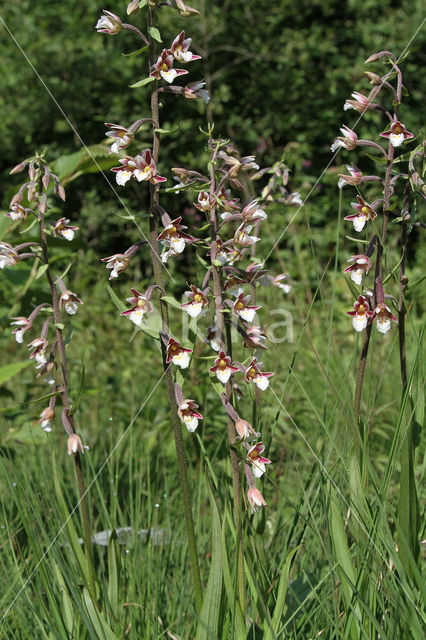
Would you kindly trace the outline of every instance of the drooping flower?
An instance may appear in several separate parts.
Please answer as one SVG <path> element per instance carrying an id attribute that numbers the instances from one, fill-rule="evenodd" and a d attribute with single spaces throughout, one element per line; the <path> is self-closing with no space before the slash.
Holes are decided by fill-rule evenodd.
<path id="1" fill-rule="evenodd" d="M 12 220 L 12 221 L 25 220 L 27 216 L 32 210 L 24 207 L 18 203 L 16 203 L 10 206 L 10 212 L 4 214 Z"/>
<path id="2" fill-rule="evenodd" d="M 220 350 L 220 346 L 219 331 L 217 326 L 213 325 L 211 325 L 207 330 L 207 335 L 206 339 L 209 343 L 211 348 L 215 351 L 219 351 Z"/>
<path id="3" fill-rule="evenodd" d="M 109 280 L 117 278 L 119 274 L 123 272 L 128 268 L 129 264 L 129 257 L 124 254 L 116 254 L 102 259 L 102 261 L 107 263 L 106 266 L 107 269 L 111 269 Z"/>
<path id="4" fill-rule="evenodd" d="M 219 355 L 215 360 L 214 366 L 209 369 L 209 371 L 215 374 L 219 381 L 226 385 L 230 378 L 233 373 L 239 370 L 238 367 L 232 366 L 230 357 L 226 355 L 225 351 L 220 351 Z"/>
<path id="5" fill-rule="evenodd" d="M 286 205 L 291 206 L 295 206 L 299 207 L 303 205 L 303 201 L 300 192 L 296 191 L 291 193 L 284 200 Z"/>
<path id="6" fill-rule="evenodd" d="M 247 495 L 248 501 L 252 509 L 252 513 L 256 512 L 263 506 L 268 506 L 262 494 L 255 486 L 251 486 L 248 490 Z"/>
<path id="7" fill-rule="evenodd" d="M 250 349 L 268 349 L 265 345 L 266 340 L 266 336 L 260 326 L 255 326 L 253 325 L 246 328 L 246 334 L 243 339 L 243 346 Z"/>
<path id="8" fill-rule="evenodd" d="M 48 342 L 47 339 L 39 337 L 30 342 L 27 346 L 31 352 L 29 356 L 30 359 L 34 358 L 37 363 L 36 367 L 37 369 L 43 367 L 47 362 L 45 352 L 48 346 Z"/>
<path id="9" fill-rule="evenodd" d="M 81 300 L 72 292 L 70 290 L 66 290 L 62 292 L 59 300 L 60 308 L 64 307 L 65 311 L 70 315 L 76 314 L 78 309 L 78 304 L 83 304 Z"/>
<path id="10" fill-rule="evenodd" d="M 203 212 L 209 211 L 213 207 L 215 206 L 216 202 L 214 197 L 209 195 L 208 191 L 200 191 L 198 195 L 197 201 L 194 205 L 197 209 Z"/>
<path id="11" fill-rule="evenodd" d="M 82 444 L 81 438 L 76 434 L 72 434 L 68 439 L 67 445 L 67 449 L 68 455 L 74 454 L 75 456 L 79 452 L 83 454 L 90 448 Z"/>
<path id="12" fill-rule="evenodd" d="M 375 314 L 370 310 L 370 306 L 367 298 L 361 295 L 357 299 L 354 304 L 354 310 L 346 313 L 352 317 L 352 325 L 356 332 L 361 332 L 366 328 L 369 321 Z"/>
<path id="13" fill-rule="evenodd" d="M 241 440 L 247 440 L 253 437 L 257 438 L 260 437 L 260 433 L 256 432 L 253 428 L 251 424 L 241 418 L 235 421 L 235 428 L 238 434 L 238 438 Z"/>
<path id="14" fill-rule="evenodd" d="M 179 342 L 173 338 L 169 338 L 166 348 L 167 352 L 166 363 L 170 363 L 171 362 L 176 365 L 183 369 L 188 367 L 190 358 L 189 359 L 189 354 L 192 353 L 192 349 L 183 348 Z"/>
<path id="15" fill-rule="evenodd" d="M 115 35 L 121 31 L 123 27 L 121 19 L 115 14 L 107 10 L 103 10 L 104 15 L 99 19 L 95 27 L 98 33 L 106 33 L 110 35 Z"/>
<path id="16" fill-rule="evenodd" d="M 20 261 L 20 257 L 18 251 L 9 244 L 4 242 L 0 242 L 0 268 L 2 269 L 6 267 L 10 267 L 16 265 Z"/>
<path id="17" fill-rule="evenodd" d="M 381 133 L 380 136 L 390 140 L 393 147 L 398 147 L 404 142 L 413 138 L 414 136 L 412 133 L 408 132 L 404 125 L 398 121 L 394 121 L 390 126 L 389 130 Z"/>
<path id="18" fill-rule="evenodd" d="M 266 220 L 267 216 L 266 212 L 259 206 L 257 198 L 247 204 L 242 210 L 242 214 L 244 221 L 249 222 L 255 222 L 261 220 Z"/>
<path id="19" fill-rule="evenodd" d="M 350 273 L 350 278 L 355 284 L 360 285 L 364 276 L 368 273 L 371 267 L 371 261 L 366 255 L 358 254 L 351 257 L 348 261 L 351 265 L 344 270 L 345 273 Z"/>
<path id="20" fill-rule="evenodd" d="M 246 459 L 247 463 L 252 465 L 252 468 L 254 476 L 260 478 L 266 471 L 266 464 L 270 464 L 272 461 L 266 458 L 261 455 L 265 449 L 265 447 L 262 442 L 259 442 L 254 445 L 248 450 Z"/>
<path id="21" fill-rule="evenodd" d="M 383 302 L 380 302 L 375 308 L 372 315 L 374 316 L 373 319 L 379 332 L 385 334 L 390 330 L 391 326 L 391 320 L 397 322 L 396 317 L 392 313 L 389 307 Z"/>
<path id="22" fill-rule="evenodd" d="M 120 158 L 119 161 L 122 165 L 121 167 L 115 167 L 110 169 L 117 174 L 116 177 L 117 184 L 123 186 L 132 178 L 139 182 L 144 181 L 148 181 L 152 184 L 157 184 L 166 181 L 166 177 L 158 176 L 156 166 L 149 149 L 145 149 L 136 156 L 135 157 L 127 156 L 124 158 Z"/>
<path id="23" fill-rule="evenodd" d="M 188 73 L 188 71 L 183 69 L 177 69 L 173 68 L 174 58 L 172 54 L 168 50 L 164 49 L 160 55 L 157 61 L 153 66 L 151 70 L 150 76 L 159 79 L 163 79 L 170 84 L 174 81 L 177 76 L 183 75 Z"/>
<path id="24" fill-rule="evenodd" d="M 120 313 L 120 315 L 124 316 L 128 315 L 131 322 L 132 322 L 137 326 L 141 326 L 142 321 L 145 314 L 153 312 L 153 308 L 146 294 L 142 294 L 135 289 L 131 288 L 132 296 L 128 298 L 126 298 L 126 302 L 130 303 L 133 306 L 131 308 Z"/>
<path id="25" fill-rule="evenodd" d="M 179 254 L 183 252 L 186 244 L 191 244 L 198 240 L 194 237 L 186 234 L 183 230 L 188 228 L 180 223 L 183 217 L 179 216 L 179 217 L 167 223 L 161 233 L 159 234 L 158 239 L 160 241 L 165 245 L 169 247 L 169 250 L 162 254 L 162 258 L 163 262 L 167 261 L 169 256 Z"/>
<path id="26" fill-rule="evenodd" d="M 15 335 L 16 342 L 22 344 L 23 342 L 23 334 L 27 331 L 32 328 L 32 323 L 29 318 L 23 317 L 16 317 L 12 318 L 13 322 L 9 323 L 18 327 L 11 332 Z"/>
<path id="27" fill-rule="evenodd" d="M 53 227 L 52 231 L 54 236 L 61 235 L 65 240 L 71 241 L 74 239 L 75 233 L 78 229 L 78 227 L 69 225 L 70 220 L 63 217 L 56 221 Z"/>
<path id="28" fill-rule="evenodd" d="M 364 113 L 368 109 L 374 109 L 376 106 L 376 104 L 371 102 L 366 96 L 358 92 L 354 92 L 350 95 L 352 95 L 353 100 L 349 99 L 345 102 L 343 108 L 345 111 L 350 109 L 354 109 L 360 113 Z"/>
<path id="29" fill-rule="evenodd" d="M 340 129 L 343 135 L 342 137 L 337 137 L 331 146 L 331 151 L 334 152 L 341 148 L 345 148 L 348 150 L 353 150 L 357 146 L 358 142 L 358 137 L 356 133 L 352 130 L 345 126 Z"/>
<path id="30" fill-rule="evenodd" d="M 122 150 L 126 148 L 133 142 L 134 138 L 134 133 L 131 132 L 126 128 L 120 125 L 113 124 L 109 123 L 104 124 L 112 130 L 106 133 L 106 136 L 113 138 L 110 150 L 110 154 L 113 153 L 118 153 Z"/>
<path id="31" fill-rule="evenodd" d="M 269 276 L 272 285 L 277 287 L 281 289 L 286 295 L 291 291 L 291 285 L 285 282 L 284 281 L 288 278 L 288 274 L 283 273 L 275 276 Z"/>
<path id="32" fill-rule="evenodd" d="M 170 52 L 175 59 L 182 63 L 185 63 L 201 59 L 201 56 L 195 55 L 189 50 L 192 40 L 191 38 L 185 38 L 185 32 L 183 31 L 176 36 L 171 45 Z"/>
<path id="33" fill-rule="evenodd" d="M 99 19 L 95 27 L 98 33 L 106 33 L 110 35 L 115 35 L 121 31 L 123 27 L 121 19 L 118 16 L 111 12 L 106 10 L 103 10 L 104 15 Z"/>
<path id="34" fill-rule="evenodd" d="M 232 312 L 237 315 L 244 320 L 249 323 L 253 322 L 255 315 L 256 311 L 262 307 L 258 305 L 248 306 L 251 299 L 250 295 L 245 296 L 242 292 L 235 301 L 233 305 Z"/>
<path id="35" fill-rule="evenodd" d="M 377 216 L 376 212 L 371 205 L 365 202 L 361 196 L 357 195 L 358 203 L 350 203 L 357 213 L 345 217 L 344 220 L 352 221 L 355 231 L 359 232 L 363 229 L 365 225 L 368 220 L 374 220 Z"/>
<path id="36" fill-rule="evenodd" d="M 203 81 L 194 82 L 189 84 L 185 86 L 184 91 L 184 98 L 189 100 L 202 99 L 206 105 L 210 102 L 210 96 L 207 90 L 205 89 L 206 83 Z"/>
<path id="37" fill-rule="evenodd" d="M 238 227 L 234 235 L 234 241 L 235 245 L 243 247 L 247 247 L 252 245 L 258 242 L 261 238 L 254 236 L 250 235 L 252 229 L 252 225 L 247 225 L 245 221 L 243 224 Z"/>
<path id="38" fill-rule="evenodd" d="M 362 178 L 363 174 L 354 164 L 350 165 L 346 165 L 346 169 L 349 173 L 349 175 L 342 174 L 338 174 L 339 178 L 338 184 L 338 188 L 342 188 L 347 185 L 353 186 L 357 186 L 362 182 Z"/>
<path id="39" fill-rule="evenodd" d="M 198 425 L 198 421 L 203 419 L 203 416 L 195 409 L 198 409 L 198 405 L 191 399 L 184 399 L 178 406 L 178 414 L 180 418 L 185 425 L 189 432 L 193 432 L 197 429 Z"/>
<path id="40" fill-rule="evenodd" d="M 206 307 L 208 306 L 209 302 L 206 296 L 207 290 L 203 291 L 191 284 L 191 291 L 186 291 L 185 294 L 190 300 L 190 301 L 181 305 L 182 308 L 186 310 L 190 317 L 195 318 L 204 315 Z"/>
<path id="41" fill-rule="evenodd" d="M 230 295 L 237 297 L 243 292 L 243 288 L 244 287 L 240 286 L 245 284 L 245 280 L 242 279 L 233 274 L 227 274 L 225 284 L 224 282 L 223 291 L 228 293 Z"/>
<path id="42" fill-rule="evenodd" d="M 52 431 L 52 429 L 51 425 L 55 414 L 53 408 L 49 407 L 47 407 L 41 412 L 39 421 L 41 426 L 44 431 L 48 433 Z"/>
<path id="43" fill-rule="evenodd" d="M 263 391 L 267 389 L 269 385 L 269 380 L 268 378 L 274 375 L 272 372 L 263 372 L 260 370 L 261 362 L 257 363 L 256 358 L 253 358 L 251 362 L 246 369 L 245 374 L 245 381 L 248 383 L 253 382 L 259 389 Z"/>

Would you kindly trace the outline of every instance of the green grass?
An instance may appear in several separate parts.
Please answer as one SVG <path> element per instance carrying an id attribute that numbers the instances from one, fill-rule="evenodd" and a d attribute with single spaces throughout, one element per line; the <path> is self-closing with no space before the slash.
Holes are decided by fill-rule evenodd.
<path id="1" fill-rule="evenodd" d="M 353 304 L 338 262 L 323 249 L 338 239 L 332 225 L 320 231 L 300 216 L 286 236 L 287 248 L 279 253 L 293 279 L 293 291 L 287 299 L 271 289 L 259 290 L 259 303 L 269 310 L 284 305 L 294 318 L 294 342 L 270 346 L 263 358 L 265 369 L 276 372 L 269 390 L 262 395 L 258 426 L 273 464 L 262 484 L 268 507 L 256 515 L 243 515 L 247 594 L 247 628 L 238 608 L 236 596 L 236 543 L 231 514 L 231 486 L 224 411 L 207 375 L 208 361 L 194 358 L 185 385 L 206 416 L 195 436 L 184 432 L 201 572 L 207 598 L 200 618 L 195 610 L 173 441 L 163 385 L 156 386 L 160 375 L 159 352 L 151 340 L 139 332 L 132 340 L 131 324 L 120 318 L 107 293 L 103 272 L 91 263 L 92 253 L 81 256 L 80 271 L 97 269 L 99 282 L 74 287 L 87 302 L 73 321 L 74 331 L 68 349 L 73 393 L 79 388 L 83 362 L 85 374 L 77 417 L 78 430 L 90 448 L 83 460 L 94 533 L 131 527 L 125 545 L 113 534 L 107 547 L 93 544 L 98 608 L 91 601 L 85 584 L 86 558 L 78 539 L 82 534 L 72 460 L 66 456 L 66 442 L 58 423 L 51 435 L 42 434 L 36 419 L 45 403 L 27 403 L 47 393 L 44 385 L 34 382 L 31 366 L 4 385 L 1 479 L 2 518 L 0 562 L 2 603 L 1 636 L 6 638 L 141 639 L 180 638 L 239 639 L 376 638 L 421 639 L 424 627 L 424 587 L 418 566 L 404 541 L 404 527 L 398 514 L 405 436 L 410 428 L 418 435 L 423 403 L 419 309 L 411 307 L 407 324 L 407 354 L 410 393 L 401 405 L 396 326 L 386 338 L 374 333 L 362 405 L 361 472 L 354 463 L 352 399 L 360 343 L 344 313 Z M 424 446 L 416 446 L 413 472 L 417 487 L 421 489 L 424 473 Z M 23 357 L 6 332 L 1 342 L 11 362 Z M 245 387 L 245 398 L 237 407 L 243 417 L 251 418 L 251 396 Z M 123 300 L 130 285 L 122 276 L 114 288 Z M 176 297 L 185 286 L 179 277 Z M 274 254 L 271 267 L 280 271 Z"/>

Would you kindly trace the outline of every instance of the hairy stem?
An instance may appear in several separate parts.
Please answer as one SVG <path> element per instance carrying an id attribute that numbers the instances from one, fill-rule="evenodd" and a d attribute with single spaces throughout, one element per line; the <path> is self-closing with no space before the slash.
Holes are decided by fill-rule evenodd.
<path id="1" fill-rule="evenodd" d="M 46 275 L 51 289 L 53 313 L 58 351 L 61 370 L 61 397 L 63 408 L 67 411 L 68 420 L 62 424 L 70 437 L 75 433 L 73 416 L 69 413 L 70 407 L 68 389 L 68 374 L 66 354 L 62 331 L 59 326 L 60 322 L 60 312 L 58 294 L 49 266 L 46 268 Z M 87 492 L 80 457 L 78 450 L 73 456 L 74 460 L 78 488 L 80 499 L 80 510 L 82 525 L 84 542 L 85 542 L 88 571 L 88 586 L 93 602 L 96 602 L 95 574 L 94 570 L 91 540 L 91 528 L 88 504 Z M 49 265 L 49 261 L 47 241 L 45 231 L 44 215 L 40 212 L 39 217 L 42 252 L 45 265 Z M 42 187 L 40 180 L 40 192 Z"/>
<path id="2" fill-rule="evenodd" d="M 174 436 L 185 523 L 187 532 L 189 553 L 192 569 L 196 604 L 197 610 L 201 611 L 203 601 L 201 580 L 191 502 L 187 469 L 187 461 L 184 446 L 182 428 L 178 413 L 171 365 L 166 363 L 166 351 L 165 346 L 161 341 L 164 375 L 170 405 L 171 419 Z M 159 255 L 158 237 L 159 233 L 159 222 L 162 210 L 159 204 L 159 186 L 150 184 L 150 246 L 155 282 L 164 293 L 164 285 L 161 261 Z M 152 83 L 151 98 L 151 112 L 153 123 L 153 144 L 152 157 L 156 164 L 158 160 L 160 147 L 160 135 L 154 130 L 159 128 L 158 82 L 156 81 Z M 168 335 L 169 321 L 167 303 L 161 299 L 161 291 L 159 297 L 160 312 L 162 321 L 162 332 Z M 154 41 L 150 37 L 150 67 L 155 63 L 155 48 Z M 153 27 L 153 9 L 149 10 L 149 27 Z"/>
<path id="3" fill-rule="evenodd" d="M 236 433 L 235 426 L 232 419 L 228 414 L 228 434 L 233 490 L 233 506 L 234 524 L 236 532 L 238 552 L 237 558 L 238 572 L 238 587 L 239 601 L 242 612 L 245 612 L 245 585 L 244 554 L 241 519 L 241 490 L 240 473 L 238 456 L 231 444 L 235 441 Z M 224 321 L 223 306 L 223 290 L 219 270 L 215 263 L 217 252 L 217 229 L 218 225 L 215 206 L 212 206 L 210 214 L 210 226 L 211 246 L 210 253 L 213 282 L 213 289 L 216 319 L 221 348 L 226 352 L 228 356 L 232 357 L 232 349 L 230 329 L 230 322 Z M 210 196 L 214 195 L 216 188 L 215 174 L 214 169 L 217 149 L 214 149 L 210 165 Z M 232 396 L 232 386 L 229 380 L 225 386 L 225 393 L 227 402 L 231 402 Z"/>

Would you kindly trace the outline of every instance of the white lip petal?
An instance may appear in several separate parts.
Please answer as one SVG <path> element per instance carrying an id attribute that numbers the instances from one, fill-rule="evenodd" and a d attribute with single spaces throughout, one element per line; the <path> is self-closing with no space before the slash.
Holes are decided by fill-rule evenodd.
<path id="1" fill-rule="evenodd" d="M 17 343 L 22 344 L 23 342 L 23 332 L 21 331 L 17 331 L 15 334 L 15 338 Z"/>
<path id="2" fill-rule="evenodd" d="M 266 467 L 264 463 L 258 462 L 254 462 L 252 466 L 252 470 L 255 477 L 259 478 L 260 477 L 265 473 L 266 469 Z"/>
<path id="3" fill-rule="evenodd" d="M 124 186 L 131 177 L 132 176 L 132 172 L 128 171 L 118 171 L 116 174 L 116 181 L 118 185 L 123 186 Z"/>
<path id="4" fill-rule="evenodd" d="M 197 429 L 198 425 L 198 420 L 196 417 L 192 416 L 185 416 L 184 418 L 184 422 L 189 432 L 193 432 Z"/>
<path id="5" fill-rule="evenodd" d="M 201 303 L 193 303 L 186 307 L 186 310 L 190 317 L 195 318 L 199 316 L 203 310 L 203 304 Z"/>
<path id="6" fill-rule="evenodd" d="M 188 367 L 189 363 L 189 354 L 186 352 L 180 352 L 182 353 L 176 355 L 172 357 L 172 362 L 176 365 L 183 369 Z"/>
<path id="7" fill-rule="evenodd" d="M 65 310 L 68 314 L 72 315 L 76 314 L 76 313 L 78 309 L 78 304 L 75 302 L 66 302 L 64 306 Z"/>
<path id="8" fill-rule="evenodd" d="M 376 325 L 379 332 L 384 334 L 388 332 L 389 331 L 391 327 L 391 323 L 389 318 L 384 318 L 382 319 L 378 317 L 376 321 Z"/>
<path id="9" fill-rule="evenodd" d="M 253 378 L 253 381 L 259 389 L 263 391 L 267 389 L 269 385 L 269 381 L 268 377 L 260 375 Z"/>
<path id="10" fill-rule="evenodd" d="M 253 322 L 254 317 L 256 312 L 252 309 L 247 309 L 247 308 L 239 311 L 238 313 L 242 319 L 250 323 Z"/>
<path id="11" fill-rule="evenodd" d="M 351 272 L 351 280 L 356 284 L 361 286 L 363 274 L 364 273 L 362 269 L 358 269 Z"/>
<path id="12" fill-rule="evenodd" d="M 216 375 L 220 382 L 224 383 L 225 385 L 228 381 L 230 377 L 232 372 L 229 368 L 227 368 L 223 370 L 219 369 L 216 371 Z"/>
<path id="13" fill-rule="evenodd" d="M 183 238 L 177 237 L 172 237 L 171 242 L 171 246 L 174 252 L 178 253 L 182 253 L 185 247 L 185 242 Z"/>
<path id="14" fill-rule="evenodd" d="M 359 215 L 359 216 L 353 219 L 353 224 L 355 231 L 360 232 L 364 227 L 366 223 L 366 219 L 365 215 Z"/>
<path id="15" fill-rule="evenodd" d="M 400 133 L 402 134 L 391 134 L 389 137 L 390 140 L 393 146 L 396 147 L 400 146 L 404 141 L 404 134 Z"/>
<path id="16" fill-rule="evenodd" d="M 366 328 L 368 321 L 367 317 L 364 313 L 363 315 L 355 315 L 352 319 L 352 325 L 355 330 L 355 331 L 360 332 Z"/>
<path id="17" fill-rule="evenodd" d="M 140 326 L 142 322 L 145 311 L 143 308 L 138 308 L 132 312 L 129 317 L 130 317 L 131 322 L 133 322 L 136 326 Z"/>
<path id="18" fill-rule="evenodd" d="M 71 241 L 73 240 L 75 234 L 73 229 L 64 229 L 60 231 L 61 234 L 66 240 Z"/>
<path id="19" fill-rule="evenodd" d="M 178 75 L 177 74 L 176 70 L 172 69 L 169 69 L 171 70 L 165 72 L 163 71 L 160 72 L 161 77 L 169 83 L 172 83 L 176 77 Z"/>

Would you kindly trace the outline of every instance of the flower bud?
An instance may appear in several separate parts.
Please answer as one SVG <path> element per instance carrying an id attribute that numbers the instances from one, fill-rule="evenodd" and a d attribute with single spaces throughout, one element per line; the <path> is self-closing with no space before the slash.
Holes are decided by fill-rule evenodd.
<path id="1" fill-rule="evenodd" d="M 127 15 L 131 15 L 139 10 L 139 2 L 137 1 L 131 1 L 127 6 Z"/>

